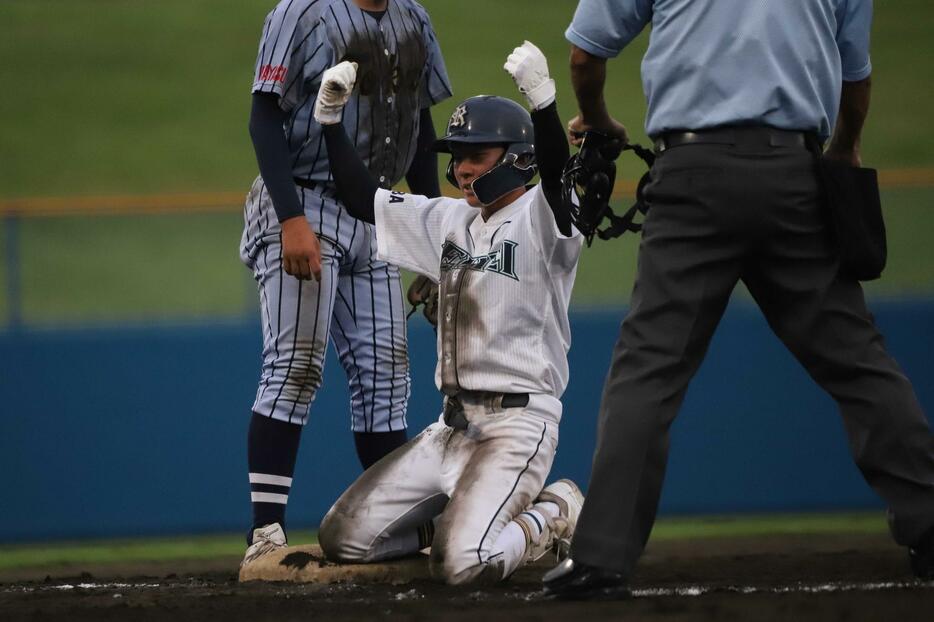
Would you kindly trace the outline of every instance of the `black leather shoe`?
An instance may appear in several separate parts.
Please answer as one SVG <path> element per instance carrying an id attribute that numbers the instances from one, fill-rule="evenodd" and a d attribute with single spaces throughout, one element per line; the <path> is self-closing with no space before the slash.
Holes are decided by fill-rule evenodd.
<path id="1" fill-rule="evenodd" d="M 631 598 L 632 594 L 627 581 L 621 573 L 576 562 L 569 558 L 545 574 L 543 578 L 545 597 L 564 600 L 619 600 Z"/>
<path id="2" fill-rule="evenodd" d="M 909 548 L 909 558 L 914 575 L 919 579 L 925 581 L 934 581 L 934 530 L 927 531 L 927 533 L 916 546 Z"/>

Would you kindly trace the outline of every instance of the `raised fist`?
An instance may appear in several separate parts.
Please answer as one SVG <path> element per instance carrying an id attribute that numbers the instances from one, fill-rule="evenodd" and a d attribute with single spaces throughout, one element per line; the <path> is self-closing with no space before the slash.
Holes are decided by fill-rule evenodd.
<path id="1" fill-rule="evenodd" d="M 334 66 L 329 68 L 324 72 L 314 110 L 314 116 L 316 121 L 323 125 L 328 125 L 340 123 L 344 106 L 350 97 L 356 80 L 357 64 L 353 62 L 344 61 Z"/>
<path id="2" fill-rule="evenodd" d="M 529 41 L 525 41 L 522 45 L 516 48 L 508 57 L 504 67 L 513 79 L 521 92 L 526 98 L 532 110 L 538 110 L 550 104 L 554 100 L 556 92 L 555 81 L 550 78 L 546 58 L 539 48 Z"/>

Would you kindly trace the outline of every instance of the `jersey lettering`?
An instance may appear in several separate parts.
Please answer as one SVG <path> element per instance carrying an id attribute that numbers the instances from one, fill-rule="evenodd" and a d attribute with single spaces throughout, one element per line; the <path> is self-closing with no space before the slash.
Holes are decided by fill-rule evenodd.
<path id="1" fill-rule="evenodd" d="M 259 79 L 262 81 L 270 81 L 283 83 L 288 69 L 284 66 L 275 66 L 267 64 L 262 66 L 260 70 Z"/>
<path id="2" fill-rule="evenodd" d="M 404 202 L 405 198 L 405 194 L 397 191 L 392 191 L 389 198 L 389 203 L 399 203 Z"/>
<path id="3" fill-rule="evenodd" d="M 442 249 L 440 271 L 443 273 L 458 268 L 465 267 L 472 270 L 483 272 L 491 272 L 511 278 L 518 281 L 516 270 L 515 250 L 518 245 L 515 241 L 504 240 L 501 245 L 486 255 L 474 256 L 448 239 Z"/>

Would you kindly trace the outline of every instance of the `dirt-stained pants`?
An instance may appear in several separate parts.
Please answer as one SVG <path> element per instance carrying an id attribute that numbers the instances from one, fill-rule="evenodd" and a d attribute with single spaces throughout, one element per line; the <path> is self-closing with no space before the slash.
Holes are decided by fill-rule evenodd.
<path id="1" fill-rule="evenodd" d="M 557 444 L 561 402 L 548 395 L 531 395 L 527 407 L 503 408 L 488 394 L 470 393 L 459 396 L 468 423 L 467 430 L 455 429 L 439 421 L 365 471 L 336 502 L 322 521 L 318 540 L 328 558 L 344 562 L 374 562 L 413 553 L 403 547 L 404 537 L 440 514 L 431 548 L 430 565 L 432 575 L 453 585 L 480 579 L 501 580 L 502 571 L 494 545 L 502 529 L 537 497 L 551 468 Z"/>

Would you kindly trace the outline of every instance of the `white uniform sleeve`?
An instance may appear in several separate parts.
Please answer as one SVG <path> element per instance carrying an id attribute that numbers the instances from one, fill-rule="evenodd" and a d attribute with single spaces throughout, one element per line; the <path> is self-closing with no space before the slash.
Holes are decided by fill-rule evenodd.
<path id="1" fill-rule="evenodd" d="M 529 208 L 531 224 L 531 238 L 543 255 L 543 259 L 549 266 L 565 271 L 572 269 L 576 266 L 583 243 L 583 237 L 573 224 L 570 236 L 564 236 L 557 227 L 552 210 L 539 184 L 529 192 L 534 192 Z"/>
<path id="2" fill-rule="evenodd" d="M 445 238 L 444 226 L 446 217 L 452 212 L 451 205 L 455 200 L 444 197 L 430 199 L 424 196 L 379 189 L 374 197 L 374 208 L 377 239 L 377 258 L 398 266 L 427 276 L 437 282 L 440 277 L 441 248 Z"/>

